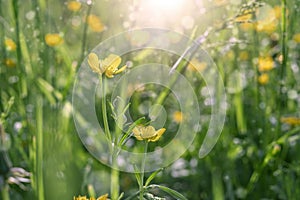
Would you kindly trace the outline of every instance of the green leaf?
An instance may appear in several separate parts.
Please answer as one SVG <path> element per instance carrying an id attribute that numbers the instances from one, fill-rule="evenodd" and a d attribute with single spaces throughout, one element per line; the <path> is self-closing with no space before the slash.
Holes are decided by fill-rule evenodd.
<path id="1" fill-rule="evenodd" d="M 134 123 L 130 125 L 126 133 L 124 134 L 119 143 L 119 145 L 123 145 L 125 142 L 127 138 L 130 134 L 132 132 L 133 128 L 142 122 L 145 118 L 146 117 L 142 117 L 140 118 L 134 122 Z"/>
<path id="2" fill-rule="evenodd" d="M 157 174 L 163 170 L 163 168 L 160 168 L 160 169 L 154 172 L 150 175 L 146 181 L 145 186 L 146 188 L 150 183 L 154 178 L 155 178 Z"/>
<path id="3" fill-rule="evenodd" d="M 188 199 L 178 192 L 165 186 L 158 185 L 152 184 L 154 185 L 150 185 L 146 188 L 158 188 L 165 192 L 174 197 L 178 200 L 188 200 Z"/>
<path id="4" fill-rule="evenodd" d="M 141 187 L 141 183 L 142 185 L 141 180 L 141 179 L 139 171 L 140 171 L 136 165 L 134 165 L 134 169 L 135 173 L 134 173 L 139 186 Z"/>

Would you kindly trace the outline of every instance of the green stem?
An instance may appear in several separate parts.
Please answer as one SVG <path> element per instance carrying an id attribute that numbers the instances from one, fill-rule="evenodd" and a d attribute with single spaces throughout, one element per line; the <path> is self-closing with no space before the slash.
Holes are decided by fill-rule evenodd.
<path id="1" fill-rule="evenodd" d="M 105 80 L 101 74 L 99 77 L 99 78 L 102 89 L 102 114 L 104 126 L 104 130 L 105 134 L 109 141 L 110 142 L 112 142 L 110 131 L 108 123 L 107 113 L 106 102 L 106 78 Z"/>
<path id="2" fill-rule="evenodd" d="M 144 192 L 144 177 L 145 171 L 144 173 L 145 167 L 146 156 L 148 149 L 148 141 L 145 141 L 144 152 L 144 157 L 142 162 L 141 169 L 140 182 L 139 189 L 140 193 L 139 198 L 141 200 L 145 199 L 143 198 Z"/>
<path id="3" fill-rule="evenodd" d="M 280 70 L 280 77 L 279 96 L 280 100 L 278 101 L 279 105 L 279 119 L 286 104 L 286 96 L 283 92 L 283 89 L 285 85 L 287 61 L 287 28 L 286 17 L 287 19 L 286 13 L 287 5 L 286 0 L 281 0 L 282 7 L 281 26 L 281 48 L 282 58 L 282 62 Z"/>
<path id="4" fill-rule="evenodd" d="M 44 198 L 44 193 L 43 174 L 43 101 L 41 97 L 38 97 L 37 101 L 36 112 L 36 116 L 37 134 L 36 139 L 37 137 L 36 152 L 36 179 L 37 187 L 36 185 L 37 191 L 37 196 L 39 200 L 43 200 Z"/>
<path id="5" fill-rule="evenodd" d="M 114 200 L 118 200 L 119 196 L 119 170 L 117 168 L 117 152 L 114 148 L 114 151 L 112 159 L 111 177 L 111 199 Z M 116 148 L 118 147 L 113 147 Z"/>
<path id="6" fill-rule="evenodd" d="M 80 62 L 78 62 L 79 66 L 81 64 L 85 56 L 86 42 L 87 38 L 87 34 L 88 24 L 87 25 L 88 16 L 90 15 L 92 7 L 92 4 L 90 4 L 89 6 L 88 4 L 87 16 L 86 14 L 85 21 L 83 31 L 83 36 L 82 40 L 81 53 Z"/>
<path id="7" fill-rule="evenodd" d="M 3 200 L 10 200 L 9 191 L 9 187 L 7 183 L 6 182 L 1 191 L 1 196 Z"/>

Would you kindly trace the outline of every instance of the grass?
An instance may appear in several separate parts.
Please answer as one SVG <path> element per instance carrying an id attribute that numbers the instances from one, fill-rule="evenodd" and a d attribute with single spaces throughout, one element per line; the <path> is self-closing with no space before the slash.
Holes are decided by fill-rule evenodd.
<path id="1" fill-rule="evenodd" d="M 95 1 L 91 4 L 83 2 L 78 10 L 68 10 L 67 2 L 42 0 L 25 1 L 13 0 L 0 0 L 0 124 L 5 129 L 0 138 L 1 152 L 9 142 L 11 147 L 4 149 L 13 166 L 31 172 L 31 183 L 23 182 L 22 176 L 19 182 L 11 183 L 16 174 L 2 170 L 7 161 L 1 161 L 0 181 L 1 199 L 70 199 L 78 195 L 98 196 L 108 193 L 111 198 L 115 200 L 124 192 L 123 199 L 133 199 L 144 196 L 151 199 L 151 195 L 179 199 L 297 199 L 300 194 L 299 142 L 300 138 L 299 122 L 300 92 L 299 66 L 300 32 L 298 22 L 300 7 L 300 1 L 242 1 L 238 3 L 223 1 L 185 1 L 183 5 L 172 12 L 162 9 L 164 14 L 158 19 L 160 9 L 152 9 L 151 14 L 147 14 L 151 5 L 144 5 L 139 1 L 122 2 L 108 1 Z M 208 69 L 204 69 L 201 76 L 185 60 L 175 63 L 181 55 L 173 55 L 161 50 L 140 50 L 121 55 L 123 64 L 130 60 L 127 72 L 142 64 L 157 62 L 173 66 L 191 83 L 199 101 L 201 128 L 191 146 L 178 160 L 153 175 L 144 172 L 138 176 L 140 185 L 137 184 L 133 174 L 111 169 L 92 157 L 78 136 L 72 115 L 72 89 L 78 70 L 88 53 L 101 42 L 114 35 L 132 28 L 151 26 L 180 30 L 192 39 L 196 39 L 212 58 L 223 80 L 215 80 L 217 103 L 221 99 L 219 90 L 223 81 L 226 92 L 226 102 L 219 103 L 226 108 L 226 117 L 222 134 L 211 152 L 202 159 L 199 152 L 209 125 L 209 117 L 212 113 L 205 81 Z M 181 110 L 173 93 L 169 91 L 178 81 L 177 75 L 172 78 L 168 88 L 163 88 L 152 85 L 141 86 L 128 98 L 132 86 L 128 82 L 119 89 L 121 99 L 130 98 L 130 104 L 127 113 L 138 122 L 129 128 L 150 119 L 144 110 L 153 104 L 162 104 L 167 114 L 164 126 L 169 128 L 158 143 L 149 143 L 147 150 L 152 152 L 159 145 L 175 142 L 173 138 L 179 125 L 172 114 Z M 95 110 L 108 138 L 116 143 L 126 125 L 118 126 L 111 117 L 112 109 L 106 106 L 110 104 L 112 87 L 122 75 L 117 75 L 114 79 L 100 78 L 101 91 L 108 95 L 96 100 Z M 121 140 L 127 150 L 143 152 L 144 147 L 134 139 L 126 139 L 130 132 Z M 56 32 L 63 41 L 52 45 L 46 44 L 45 35 Z M 270 57 L 272 68 L 266 71 L 259 69 L 261 58 Z M 247 15 L 241 22 L 240 17 L 253 8 L 250 19 Z M 91 14 L 96 15 L 99 21 L 87 22 Z M 264 82 L 259 81 L 263 74 L 268 75 L 268 81 Z M 127 106 L 122 104 L 116 110 L 123 110 Z M 12 40 L 14 44 L 7 44 L 8 39 Z M 114 165 L 117 165 L 117 159 L 113 158 Z M 185 49 L 192 44 L 187 43 Z M 259 6 L 261 2 L 266 5 Z"/>

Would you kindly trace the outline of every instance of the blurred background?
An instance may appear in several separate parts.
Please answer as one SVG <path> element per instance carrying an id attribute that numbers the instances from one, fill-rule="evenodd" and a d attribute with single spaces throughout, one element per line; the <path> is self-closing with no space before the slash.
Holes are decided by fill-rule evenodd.
<path id="1" fill-rule="evenodd" d="M 225 86 L 226 94 L 226 119 L 220 138 L 212 151 L 204 159 L 198 155 L 209 121 L 205 123 L 191 146 L 180 158 L 158 174 L 155 183 L 165 185 L 181 193 L 189 199 L 298 199 L 300 195 L 300 112 L 300 74 L 299 69 L 300 35 L 299 18 L 300 0 L 285 1 L 203 0 L 96 0 L 77 1 L 47 0 L 0 0 L 0 127 L 0 199 L 6 200 L 31 199 L 72 199 L 73 196 L 95 194 L 99 195 L 109 193 L 110 169 L 90 155 L 78 137 L 72 114 L 72 89 L 77 71 L 87 54 L 101 42 L 124 31 L 145 27 L 170 29 L 193 39 L 203 36 L 202 47 L 211 57 L 216 64 Z M 204 113 L 210 114 L 210 102 L 206 101 L 208 88 L 197 73 L 206 69 L 206 64 L 198 60 L 191 65 L 187 65 L 181 73 L 194 83 L 196 93 Z M 124 63 L 129 62 L 132 67 L 154 60 L 172 66 L 178 58 L 161 51 L 137 51 L 125 57 Z M 131 115 L 136 119 L 145 113 L 142 106 L 154 101 L 161 89 L 149 86 L 136 92 L 132 98 Z M 175 129 L 180 123 L 184 123 L 184 116 L 179 109 L 166 100 L 167 124 Z M 129 173 L 120 172 L 120 188 L 126 197 L 138 190 L 134 175 Z M 155 191 L 160 196 L 170 199 L 166 194 Z M 143 93 L 145 89 L 153 92 Z M 166 136 L 165 141 L 173 139 Z"/>

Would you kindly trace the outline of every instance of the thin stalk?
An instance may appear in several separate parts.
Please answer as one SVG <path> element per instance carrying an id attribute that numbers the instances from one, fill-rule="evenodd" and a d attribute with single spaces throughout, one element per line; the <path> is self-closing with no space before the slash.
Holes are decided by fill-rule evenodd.
<path id="1" fill-rule="evenodd" d="M 287 4 L 286 0 L 281 0 L 282 13 L 281 20 L 281 45 L 282 61 L 280 69 L 280 77 L 279 96 L 280 100 L 278 101 L 279 105 L 279 119 L 286 104 L 286 96 L 283 92 L 283 88 L 285 85 L 287 62 L 287 27 L 286 18 L 287 18 L 286 14 Z"/>
<path id="2" fill-rule="evenodd" d="M 89 4 L 88 7 L 87 14 L 85 18 L 85 21 L 83 31 L 83 36 L 82 40 L 81 53 L 80 62 L 78 62 L 78 65 L 80 65 L 83 60 L 85 56 L 85 52 L 86 44 L 87 37 L 88 23 L 87 24 L 88 16 L 90 15 L 92 7 L 92 4 Z"/>
<path id="3" fill-rule="evenodd" d="M 117 163 L 117 155 L 118 155 L 116 150 L 115 149 L 112 151 L 114 151 L 112 159 L 111 177 L 111 188 L 110 186 L 111 192 L 111 199 L 114 200 L 118 200 L 120 191 L 119 190 L 119 171 L 116 167 Z M 114 148 L 118 148 L 115 146 L 114 146 Z"/>
<path id="4" fill-rule="evenodd" d="M 145 171 L 144 173 L 145 168 L 146 154 L 147 154 L 148 146 L 148 141 L 145 141 L 144 152 L 144 157 L 142 162 L 141 169 L 140 182 L 139 189 L 140 193 L 139 198 L 141 200 L 145 199 L 143 198 L 144 192 L 144 177 Z"/>
<path id="5" fill-rule="evenodd" d="M 43 200 L 44 198 L 44 193 L 43 174 L 43 106 L 43 101 L 41 97 L 38 97 L 37 101 L 36 112 L 36 122 L 37 134 L 36 139 L 37 137 L 36 152 L 36 179 L 37 187 L 36 185 L 37 191 L 37 196 L 39 200 Z"/>
<path id="6" fill-rule="evenodd" d="M 9 187 L 7 183 L 6 182 L 1 191 L 1 196 L 3 200 L 10 200 L 9 191 Z"/>
<path id="7" fill-rule="evenodd" d="M 112 142 L 110 131 L 108 123 L 107 113 L 106 102 L 106 78 L 105 80 L 101 74 L 99 77 L 99 78 L 102 89 L 102 114 L 104 126 L 104 130 L 105 134 L 109 141 L 110 142 Z"/>
<path id="8" fill-rule="evenodd" d="M 20 41 L 20 34 L 19 15 L 19 0 L 13 0 L 12 2 L 13 12 L 15 23 L 16 42 L 17 47 L 16 49 L 17 61 L 17 65 L 20 69 L 19 74 L 20 78 L 19 85 L 19 92 L 21 97 L 27 95 L 27 90 L 26 81 L 24 80 L 24 76 L 25 70 L 22 64 L 21 46 Z"/>

